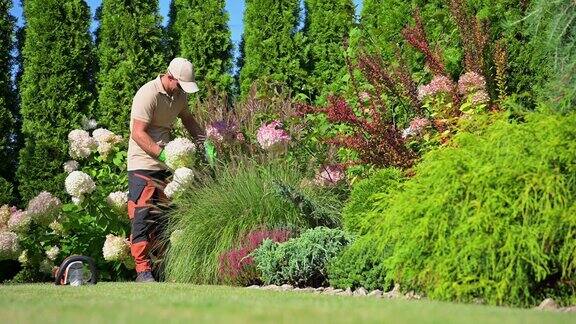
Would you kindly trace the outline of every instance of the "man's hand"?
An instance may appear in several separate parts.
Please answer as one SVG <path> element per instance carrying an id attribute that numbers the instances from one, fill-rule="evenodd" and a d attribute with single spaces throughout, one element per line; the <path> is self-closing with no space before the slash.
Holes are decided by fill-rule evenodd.
<path id="1" fill-rule="evenodd" d="M 133 119 L 132 131 L 131 132 L 131 137 L 146 153 L 155 158 L 159 158 L 163 150 L 160 145 L 154 142 L 152 138 L 148 135 L 147 130 L 149 123 L 145 122 L 135 119 Z M 165 156 L 163 161 L 165 161 Z"/>

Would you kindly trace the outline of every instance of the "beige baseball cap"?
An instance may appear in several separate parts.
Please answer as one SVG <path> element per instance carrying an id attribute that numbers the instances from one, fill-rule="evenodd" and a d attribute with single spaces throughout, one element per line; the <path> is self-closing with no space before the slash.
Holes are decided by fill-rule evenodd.
<path id="1" fill-rule="evenodd" d="M 193 66 L 191 62 L 184 58 L 177 57 L 173 59 L 170 63 L 168 68 L 168 72 L 175 78 L 179 81 L 180 87 L 187 93 L 196 93 L 199 89 L 195 81 L 195 78 Z"/>

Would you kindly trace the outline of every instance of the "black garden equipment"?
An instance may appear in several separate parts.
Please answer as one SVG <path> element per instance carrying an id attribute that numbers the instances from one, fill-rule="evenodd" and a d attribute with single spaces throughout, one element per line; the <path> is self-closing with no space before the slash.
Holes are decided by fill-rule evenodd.
<path id="1" fill-rule="evenodd" d="M 98 273 L 96 268 L 94 259 L 86 256 L 74 255 L 65 259 L 55 273 L 55 285 L 65 285 L 69 284 L 72 286 L 78 286 L 88 284 L 96 284 Z"/>

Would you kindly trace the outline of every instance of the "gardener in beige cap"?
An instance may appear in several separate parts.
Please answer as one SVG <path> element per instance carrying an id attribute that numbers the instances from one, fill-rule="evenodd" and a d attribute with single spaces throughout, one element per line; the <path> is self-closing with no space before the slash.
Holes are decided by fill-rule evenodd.
<path id="1" fill-rule="evenodd" d="M 178 116 L 187 130 L 197 141 L 204 136 L 203 131 L 188 109 L 188 94 L 198 92 L 198 87 L 196 83 L 192 64 L 184 58 L 175 58 L 170 63 L 166 73 L 147 83 L 138 90 L 133 100 L 131 111 L 130 129 L 131 133 L 128 151 L 128 177 L 129 189 L 128 214 L 131 221 L 131 253 L 135 261 L 137 274 L 136 282 L 154 282 L 149 254 L 152 246 L 154 246 L 161 229 L 161 219 L 162 213 L 158 203 L 166 200 L 163 190 L 165 181 L 169 174 L 164 163 L 166 158 L 162 146 L 170 141 L 170 132 L 175 121 Z"/>

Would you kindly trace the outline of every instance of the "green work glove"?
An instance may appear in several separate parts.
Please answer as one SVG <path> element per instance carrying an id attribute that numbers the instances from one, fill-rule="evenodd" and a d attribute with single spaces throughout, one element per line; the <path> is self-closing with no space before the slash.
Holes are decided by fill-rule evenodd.
<path id="1" fill-rule="evenodd" d="M 158 161 L 159 160 L 162 162 L 166 162 L 166 156 L 165 151 L 163 148 L 158 157 Z"/>
<path id="2" fill-rule="evenodd" d="M 204 143 L 204 149 L 207 160 L 210 166 L 214 168 L 217 156 L 217 154 L 216 149 L 213 143 L 207 140 Z"/>

